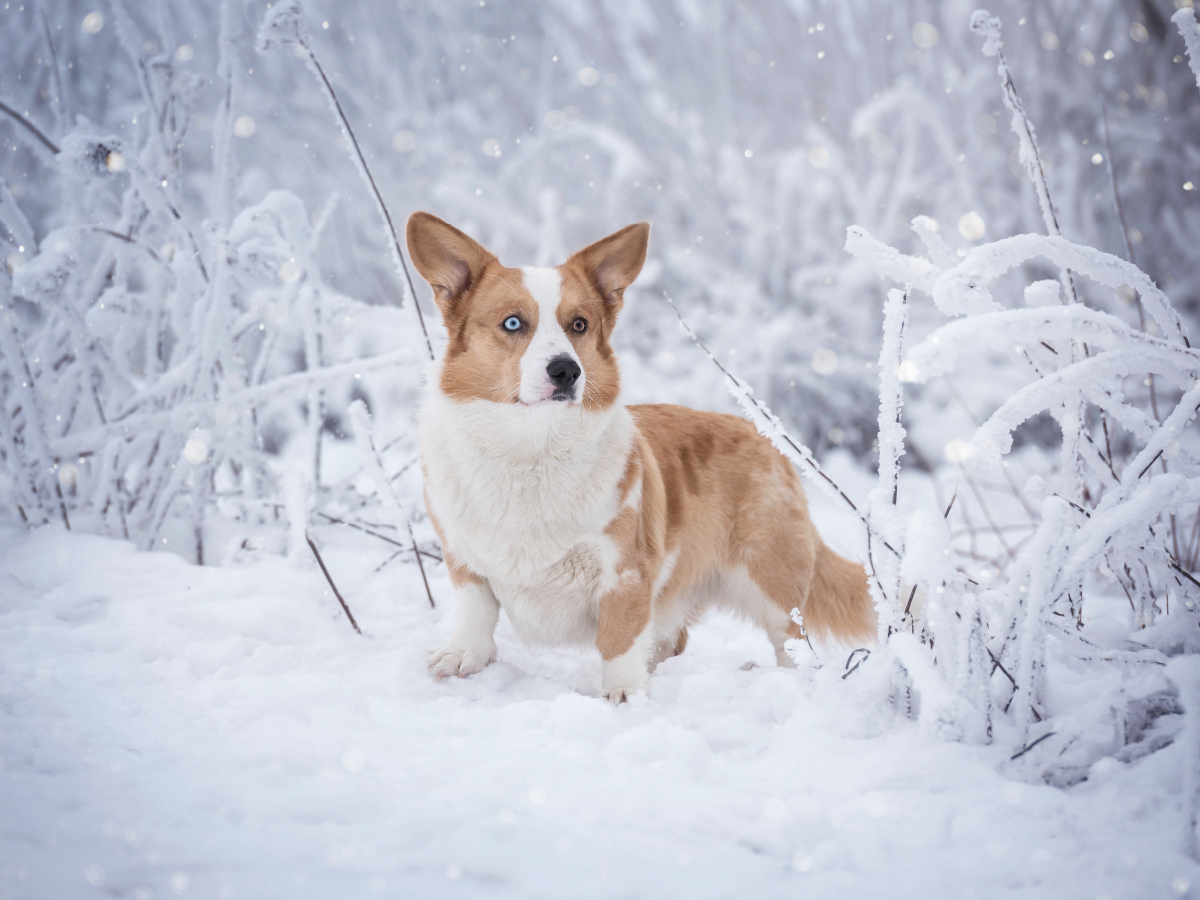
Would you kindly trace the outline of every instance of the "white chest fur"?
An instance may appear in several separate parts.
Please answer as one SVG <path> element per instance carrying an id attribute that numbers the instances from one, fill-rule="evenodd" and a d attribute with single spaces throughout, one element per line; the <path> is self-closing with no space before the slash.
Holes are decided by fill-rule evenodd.
<path id="1" fill-rule="evenodd" d="M 618 490 L 633 443 L 634 427 L 630 414 L 619 404 L 601 413 L 554 403 L 531 407 L 478 400 L 457 403 L 434 389 L 420 416 L 421 453 L 429 500 L 442 528 L 449 550 L 470 570 L 486 579 L 515 627 L 524 638 L 548 644 L 594 640 L 600 596 L 616 582 L 618 553 L 604 530 L 618 511 Z"/>

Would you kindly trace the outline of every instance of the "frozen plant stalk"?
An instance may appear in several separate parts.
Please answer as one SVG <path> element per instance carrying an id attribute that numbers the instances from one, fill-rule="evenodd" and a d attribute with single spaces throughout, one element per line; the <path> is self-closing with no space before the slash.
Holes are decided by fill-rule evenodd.
<path id="1" fill-rule="evenodd" d="M 409 517 L 403 511 L 383 467 L 382 460 L 376 448 L 371 428 L 370 414 L 363 400 L 355 400 L 348 409 L 358 449 L 366 466 L 377 486 L 377 491 L 387 513 L 392 519 L 398 535 L 408 532 L 414 557 L 422 576 L 431 608 L 436 606 L 425 574 L 424 567 Z"/>
<path id="2" fill-rule="evenodd" d="M 1019 142 L 1019 157 L 1036 189 L 1042 215 L 1049 234 L 1059 236 L 1061 232 L 1050 196 L 1045 176 L 1045 170 L 1036 141 L 1034 130 L 1023 107 L 1002 51 L 1003 45 L 1000 19 L 981 9 L 974 12 L 970 19 L 970 29 L 985 39 L 982 51 L 985 56 L 998 58 L 997 71 L 1001 79 L 1003 103 L 1012 114 L 1011 127 Z M 1069 295 L 1075 296 L 1072 288 Z"/>
<path id="3" fill-rule="evenodd" d="M 879 465 L 879 484 L 871 493 L 869 516 L 871 523 L 891 546 L 898 547 L 902 536 L 902 524 L 896 509 L 898 490 L 899 460 L 904 452 L 905 430 L 900 421 L 903 399 L 900 372 L 903 336 L 908 319 L 907 291 L 891 289 L 885 302 L 883 338 L 879 361 L 880 381 L 880 405 L 878 421 Z M 876 602 L 879 624 L 879 641 L 884 644 L 893 631 L 899 630 L 902 620 L 899 558 L 887 557 L 879 564 Z"/>
<path id="4" fill-rule="evenodd" d="M 1023 107 L 1004 56 L 1001 21 L 986 10 L 976 10 L 970 17 L 970 29 L 984 38 L 983 55 L 997 58 L 997 71 L 1001 80 L 1003 103 L 1012 114 L 1011 127 L 1019 141 L 1019 157 L 1034 185 L 1045 225 L 1050 236 L 1061 237 L 1061 231 L 1050 195 L 1043 162 L 1037 145 L 1034 129 Z M 1079 452 L 1080 432 L 1087 408 L 1078 397 L 1057 419 L 1063 431 L 1063 476 L 1068 479 L 1071 494 L 1078 498 L 1082 493 L 1084 474 Z M 1063 268 L 1061 276 L 1067 302 L 1079 302 L 1070 269 Z M 1072 341 L 1072 359 L 1077 358 L 1077 348 Z"/>
<path id="5" fill-rule="evenodd" d="M 368 186 L 384 227 L 384 233 L 397 273 L 402 279 L 417 314 L 430 359 L 435 358 L 428 332 L 393 221 L 369 168 L 361 148 L 331 84 L 311 47 L 311 39 L 305 26 L 304 14 L 299 0 L 284 0 L 267 10 L 258 37 L 256 48 L 259 53 L 264 53 L 277 43 L 296 43 L 302 50 L 306 64 L 320 85 L 352 149 L 351 159 Z"/>

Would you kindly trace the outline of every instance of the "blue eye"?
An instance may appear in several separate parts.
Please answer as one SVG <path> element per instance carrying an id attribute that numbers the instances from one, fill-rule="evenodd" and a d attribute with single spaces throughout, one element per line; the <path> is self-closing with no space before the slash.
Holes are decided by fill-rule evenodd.
<path id="1" fill-rule="evenodd" d="M 510 332 L 515 332 L 520 330 L 522 326 L 522 322 L 520 318 L 516 316 L 509 316 L 503 323 L 503 328 Z"/>

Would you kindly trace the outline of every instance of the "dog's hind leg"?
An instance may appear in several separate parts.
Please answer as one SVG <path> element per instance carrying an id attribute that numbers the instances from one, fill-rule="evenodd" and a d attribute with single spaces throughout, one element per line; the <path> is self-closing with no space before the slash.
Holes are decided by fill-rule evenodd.
<path id="1" fill-rule="evenodd" d="M 824 545 L 801 506 L 792 516 L 784 517 L 754 534 L 755 540 L 743 546 L 742 555 L 750 578 L 770 601 L 766 606 L 775 608 L 759 610 L 759 617 L 773 644 L 779 665 L 793 665 L 783 648 L 784 642 L 790 638 L 803 639 L 808 635 L 856 646 L 872 641 L 875 633 L 875 613 L 867 588 L 866 574 L 863 567 L 841 557 Z M 802 618 L 802 627 L 792 620 L 792 610 L 797 610 Z"/>
<path id="2" fill-rule="evenodd" d="M 648 668 L 652 673 L 659 664 L 667 659 L 680 655 L 686 647 L 688 639 L 687 627 L 683 627 L 678 632 L 673 640 L 660 638 L 657 642 Z"/>

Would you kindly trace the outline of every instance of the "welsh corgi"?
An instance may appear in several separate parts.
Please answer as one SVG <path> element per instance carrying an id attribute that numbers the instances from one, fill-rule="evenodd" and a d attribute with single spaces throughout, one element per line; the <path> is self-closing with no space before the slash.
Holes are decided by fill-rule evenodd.
<path id="1" fill-rule="evenodd" d="M 750 423 L 733 416 L 668 405 L 624 405 L 611 338 L 627 287 L 637 278 L 646 258 L 650 225 L 632 224 L 576 252 L 560 266 L 509 268 L 471 237 L 431 214 L 417 211 L 407 220 L 409 257 L 429 285 L 448 334 L 448 345 L 432 367 L 427 400 L 419 415 L 419 436 L 427 512 L 440 539 L 457 600 L 456 622 L 448 643 L 433 653 L 428 666 L 435 678 L 476 674 L 497 658 L 494 632 L 502 608 L 523 639 L 548 644 L 593 643 L 602 658 L 602 696 L 618 703 L 648 688 L 650 672 L 661 660 L 684 651 L 688 627 L 712 604 L 730 609 L 765 628 L 780 666 L 795 665 L 784 650 L 785 640 L 810 633 L 844 642 L 868 641 L 875 635 L 876 617 L 863 568 L 825 546 L 809 517 L 803 488 L 793 467 Z M 790 615 L 794 608 L 802 614 L 803 629 Z"/>

